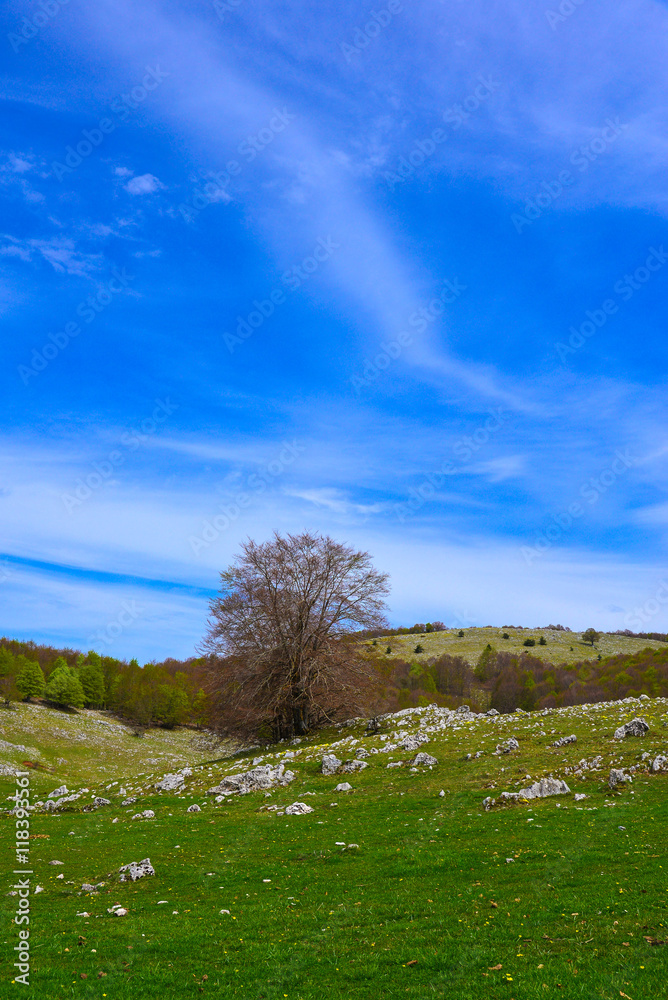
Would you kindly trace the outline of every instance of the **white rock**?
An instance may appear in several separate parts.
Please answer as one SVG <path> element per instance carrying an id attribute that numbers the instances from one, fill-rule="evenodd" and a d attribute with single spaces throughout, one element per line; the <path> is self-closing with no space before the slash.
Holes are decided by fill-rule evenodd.
<path id="1" fill-rule="evenodd" d="M 321 768 L 321 773 L 325 775 L 330 775 L 335 774 L 342 765 L 342 761 L 332 754 L 327 754 L 322 757 Z"/>
<path id="2" fill-rule="evenodd" d="M 645 720 L 639 718 L 635 718 L 629 722 L 619 727 L 614 734 L 614 739 L 623 739 L 630 736 L 634 737 L 643 736 L 649 731 L 649 727 Z"/>
<path id="3" fill-rule="evenodd" d="M 344 773 L 352 773 L 360 771 L 368 767 L 368 765 L 365 761 L 354 759 L 343 764 L 340 770 Z"/>
<path id="4" fill-rule="evenodd" d="M 285 810 L 285 814 L 290 815 L 301 815 L 313 812 L 313 808 L 306 804 L 300 802 L 296 802 L 291 805 L 287 806 Z"/>
<path id="5" fill-rule="evenodd" d="M 184 779 L 183 774 L 177 773 L 175 774 L 167 774 L 153 786 L 157 791 L 173 791 L 180 788 L 184 785 Z"/>
<path id="6" fill-rule="evenodd" d="M 117 909 L 114 911 L 116 916 L 123 916 L 127 915 L 129 911 L 125 908 L 121 907 L 122 908 Z"/>
<path id="7" fill-rule="evenodd" d="M 420 766 L 433 766 L 438 764 L 438 760 L 434 757 L 424 752 L 419 752 L 411 763 L 411 766 L 415 767 Z"/>
<path id="8" fill-rule="evenodd" d="M 222 915 L 230 915 L 230 911 L 227 909 L 222 909 L 218 912 Z"/>
<path id="9" fill-rule="evenodd" d="M 186 811 L 189 813 L 196 813 L 201 812 L 201 807 L 197 804 L 191 804 Z"/>
<path id="10" fill-rule="evenodd" d="M 345 792 L 352 791 L 352 786 L 347 782 L 342 782 L 337 785 L 335 789 L 336 792 Z"/>
<path id="11" fill-rule="evenodd" d="M 120 881 L 125 881 L 129 878 L 133 882 L 146 876 L 152 876 L 156 873 L 148 857 L 139 862 L 132 862 L 119 868 L 120 877 Z"/>

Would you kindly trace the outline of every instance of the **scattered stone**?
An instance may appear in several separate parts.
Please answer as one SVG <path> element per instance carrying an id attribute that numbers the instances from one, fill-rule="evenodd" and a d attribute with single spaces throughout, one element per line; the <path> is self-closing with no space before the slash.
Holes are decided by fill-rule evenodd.
<path id="1" fill-rule="evenodd" d="M 424 752 L 419 752 L 411 763 L 411 766 L 415 767 L 420 766 L 433 766 L 438 764 L 438 760 L 434 757 Z"/>
<path id="2" fill-rule="evenodd" d="M 313 812 L 313 808 L 306 804 L 300 802 L 296 802 L 291 805 L 287 806 L 285 810 L 285 814 L 290 815 L 301 815 Z"/>
<path id="3" fill-rule="evenodd" d="M 663 755 L 659 755 L 653 760 L 651 767 L 652 772 L 658 772 L 664 770 L 668 770 L 668 757 Z"/>
<path id="4" fill-rule="evenodd" d="M 571 736 L 564 737 L 558 740 L 551 745 L 554 747 L 560 747 L 577 742 L 577 735 L 569 735 Z"/>
<path id="5" fill-rule="evenodd" d="M 78 912 L 77 911 L 76 916 L 81 917 L 90 917 L 90 913 L 86 911 L 81 911 L 83 912 Z"/>
<path id="6" fill-rule="evenodd" d="M 159 791 L 174 791 L 184 786 L 184 778 L 182 774 L 178 773 L 179 774 L 167 774 L 159 781 L 155 783 L 154 788 Z"/>
<path id="7" fill-rule="evenodd" d="M 484 714 L 488 717 L 492 717 L 496 716 L 500 714 L 499 711 L 494 708 L 492 708 Z"/>
<path id="8" fill-rule="evenodd" d="M 282 763 L 274 766 L 270 765 L 259 766 L 248 771 L 225 777 L 218 786 L 208 790 L 207 794 L 221 794 L 225 796 L 235 794 L 246 794 L 254 791 L 265 790 L 277 785 L 285 786 L 295 779 L 295 773 L 286 769 Z"/>
<path id="9" fill-rule="evenodd" d="M 623 739 L 630 736 L 637 737 L 644 736 L 649 730 L 649 725 L 642 719 L 636 718 L 631 721 L 619 727 L 614 734 L 614 739 Z"/>
<path id="10" fill-rule="evenodd" d="M 439 797 L 445 797 L 445 792 L 444 790 L 440 790 L 439 793 Z"/>
<path id="11" fill-rule="evenodd" d="M 84 883 L 81 887 L 81 891 L 86 892 L 94 892 L 95 890 L 95 886 L 88 883 Z"/>
<path id="12" fill-rule="evenodd" d="M 100 797 L 95 797 L 93 801 L 93 807 L 98 808 L 103 806 L 107 806 L 112 804 L 110 800 Z"/>
<path id="13" fill-rule="evenodd" d="M 369 766 L 365 761 L 354 759 L 344 763 L 340 769 L 344 773 L 352 773 L 363 770 Z"/>
<path id="14" fill-rule="evenodd" d="M 498 755 L 507 754 L 519 749 L 519 745 L 518 740 L 514 737 L 510 737 L 505 744 L 498 744 L 495 753 Z"/>
<path id="15" fill-rule="evenodd" d="M 430 741 L 430 737 L 422 733 L 418 733 L 407 737 L 399 744 L 399 747 L 407 751 L 412 752 L 417 751 L 420 746 Z"/>
<path id="16" fill-rule="evenodd" d="M 40 893 L 44 891 L 44 888 L 38 885 L 37 885 L 33 891 L 33 895 Z"/>
<path id="17" fill-rule="evenodd" d="M 342 782 L 337 785 L 334 792 L 345 792 L 352 791 L 352 786 L 347 782 Z"/>
<path id="18" fill-rule="evenodd" d="M 576 793 L 574 797 L 574 798 L 576 802 L 581 801 L 588 798 L 588 796 L 584 793 Z"/>
<path id="19" fill-rule="evenodd" d="M 219 914 L 224 915 L 231 915 L 229 910 L 227 909 L 221 909 L 219 912 Z"/>
<path id="20" fill-rule="evenodd" d="M 115 915 L 120 917 L 121 916 L 129 915 L 128 914 L 128 909 L 121 907 L 114 911 Z"/>
<path id="21" fill-rule="evenodd" d="M 63 785 L 51 792 L 47 797 L 47 799 L 53 799 L 58 798 L 69 793 L 69 791 L 66 785 Z"/>
<path id="22" fill-rule="evenodd" d="M 201 807 L 197 804 L 193 804 L 188 807 L 186 811 L 189 813 L 196 813 L 201 812 Z"/>
<path id="23" fill-rule="evenodd" d="M 132 816 L 132 820 L 141 819 L 151 819 L 155 818 L 155 814 L 153 810 L 145 810 L 141 813 L 138 813 Z"/>
<path id="24" fill-rule="evenodd" d="M 396 762 L 391 762 L 387 764 L 387 769 L 395 768 L 403 766 L 403 761 L 398 761 Z"/>
<path id="25" fill-rule="evenodd" d="M 612 791 L 622 784 L 633 781 L 632 777 L 620 769 L 611 769 L 608 781 L 609 786 Z"/>
<path id="26" fill-rule="evenodd" d="M 321 773 L 324 775 L 334 775 L 342 765 L 342 761 L 332 754 L 322 756 Z"/>
<path id="27" fill-rule="evenodd" d="M 57 860 L 53 860 L 47 863 L 50 865 L 61 865 L 65 864 L 61 861 Z"/>
<path id="28" fill-rule="evenodd" d="M 347 845 L 347 850 L 352 850 L 359 849 L 359 845 L 355 843 L 351 843 Z"/>
<path id="29" fill-rule="evenodd" d="M 570 793 L 570 789 L 564 781 L 552 778 L 543 778 L 527 788 L 521 789 L 517 792 L 502 792 L 499 798 L 502 802 L 515 802 L 531 800 L 550 796 Z M 486 797 L 483 801 L 483 806 L 488 812 L 498 801 L 491 797 Z"/>
<path id="30" fill-rule="evenodd" d="M 137 800 L 138 796 L 132 796 L 123 800 L 121 804 L 123 806 L 128 806 L 134 804 Z"/>
<path id="31" fill-rule="evenodd" d="M 472 714 L 470 707 L 464 704 L 455 709 L 457 714 Z"/>
<path id="32" fill-rule="evenodd" d="M 155 875 L 155 871 L 151 863 L 149 857 L 139 862 L 132 862 L 119 868 L 120 877 L 120 881 L 127 881 L 128 877 L 133 882 L 146 876 L 151 876 Z"/>

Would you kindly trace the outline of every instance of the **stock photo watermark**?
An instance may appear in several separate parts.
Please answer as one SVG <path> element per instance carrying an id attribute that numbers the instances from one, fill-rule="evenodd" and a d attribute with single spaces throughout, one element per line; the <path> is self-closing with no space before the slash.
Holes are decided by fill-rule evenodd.
<path id="1" fill-rule="evenodd" d="M 17 371 L 24 385 L 28 386 L 30 379 L 44 371 L 69 345 L 82 331 L 81 325 L 75 321 L 68 321 L 61 330 L 47 335 L 49 342 L 44 344 L 40 350 L 32 348 L 30 364 L 18 366 Z M 104 311 L 117 295 L 123 292 L 134 278 L 123 269 L 114 268 L 110 279 L 94 294 L 90 295 L 79 303 L 74 313 L 87 324 L 92 323 L 100 313 Z"/>
<path id="2" fill-rule="evenodd" d="M 551 523 L 537 535 L 532 546 L 525 545 L 521 546 L 521 553 L 527 565 L 531 566 L 535 560 L 563 539 L 577 521 L 585 515 L 587 508 L 579 501 L 574 501 L 566 508 L 551 516 Z M 591 477 L 580 486 L 579 494 L 590 508 L 637 463 L 631 456 L 628 448 L 624 451 L 616 450 L 615 457 L 608 467 L 596 476 Z"/>
<path id="3" fill-rule="evenodd" d="M 92 471 L 84 477 L 78 477 L 74 489 L 69 493 L 61 493 L 61 500 L 70 515 L 107 482 L 111 480 L 117 470 L 126 460 L 126 455 L 120 449 L 112 449 L 105 459 L 92 462 Z M 173 413 L 179 408 L 178 404 L 173 403 L 168 399 L 164 400 L 156 399 L 151 416 L 144 418 L 139 425 L 139 429 L 130 429 L 121 435 L 121 444 L 126 451 L 133 452 L 146 442 Z"/>
<path id="4" fill-rule="evenodd" d="M 398 13 L 402 13 L 404 9 L 401 0 L 389 0 L 386 6 L 377 11 L 372 11 L 369 20 L 362 26 L 354 29 L 351 42 L 340 42 L 339 46 L 346 61 L 350 63 L 353 57 L 362 53 L 374 39 L 378 37 L 384 29 L 388 27 Z"/>
<path id="5" fill-rule="evenodd" d="M 230 201 L 231 197 L 227 190 L 233 177 L 241 175 L 243 166 L 238 160 L 230 160 L 225 164 L 225 169 L 211 173 L 207 182 L 193 191 L 186 200 L 179 205 L 177 210 L 186 222 L 192 222 L 206 206 L 223 201 Z M 281 133 L 297 116 L 284 107 L 280 110 L 276 109 L 267 125 L 254 134 L 246 136 L 238 145 L 237 151 L 249 164 L 272 143 L 275 137 Z"/>
<path id="6" fill-rule="evenodd" d="M 93 649 L 98 644 L 105 646 L 111 646 L 128 628 L 132 627 L 145 612 L 145 608 L 137 606 L 137 601 L 121 601 L 120 610 L 114 618 L 106 624 L 104 628 L 98 630 L 86 639 Z"/>
<path id="7" fill-rule="evenodd" d="M 236 11 L 246 0 L 213 0 L 213 7 L 220 21 L 224 21 L 226 14 Z"/>
<path id="8" fill-rule="evenodd" d="M 11 982 L 18 982 L 24 985 L 29 985 L 30 969 L 30 922 L 31 876 L 34 872 L 27 867 L 30 863 L 29 859 L 30 819 L 29 809 L 30 791 L 30 772 L 16 772 L 16 790 L 12 800 L 16 803 L 12 812 L 15 818 L 15 862 L 17 867 L 12 874 L 21 876 L 13 886 L 11 895 L 18 898 L 13 923 L 18 929 L 18 944 L 13 947 L 15 954 L 14 968 L 18 970 Z"/>
<path id="9" fill-rule="evenodd" d="M 580 7 L 587 1 L 585 0 L 562 0 L 556 11 L 545 9 L 545 15 L 548 23 L 554 32 L 557 26 L 570 18 L 576 11 Z"/>
<path id="10" fill-rule="evenodd" d="M 274 287 L 265 299 L 252 301 L 253 308 L 246 316 L 238 315 L 235 333 L 224 332 L 222 336 L 226 347 L 231 354 L 255 333 L 275 311 L 277 307 L 283 305 L 287 300 L 286 292 L 280 287 Z M 293 265 L 281 275 L 281 283 L 290 293 L 298 290 L 332 255 L 342 245 L 335 242 L 331 235 L 326 238 L 319 238 L 311 254 L 298 263 Z"/>
<path id="11" fill-rule="evenodd" d="M 394 506 L 394 512 L 399 521 L 403 523 L 418 511 L 427 503 L 435 498 L 448 477 L 465 471 L 464 465 L 484 447 L 508 419 L 509 415 L 501 406 L 489 411 L 490 415 L 483 424 L 470 435 L 463 436 L 453 446 L 453 452 L 460 463 L 459 467 L 448 460 L 444 461 L 440 467 L 427 474 L 419 485 L 409 489 L 409 499 Z"/>
<path id="12" fill-rule="evenodd" d="M 439 295 L 435 297 L 428 303 L 412 313 L 408 319 L 408 325 L 413 329 L 402 331 L 393 339 L 386 343 L 381 343 L 381 351 L 372 358 L 364 361 L 362 375 L 355 375 L 349 380 L 358 395 L 363 388 L 368 387 L 395 361 L 399 358 L 405 349 L 413 344 L 414 333 L 422 333 L 445 312 L 444 306 L 453 304 L 467 288 L 457 277 L 452 280 L 444 279 L 444 286 Z"/>
<path id="13" fill-rule="evenodd" d="M 15 53 L 19 52 L 22 46 L 26 45 L 46 26 L 57 16 L 63 6 L 67 6 L 71 0 L 39 0 L 36 8 L 30 16 L 24 16 L 17 32 L 11 32 L 7 34 L 8 41 Z"/>
<path id="14" fill-rule="evenodd" d="M 109 117 L 100 118 L 96 127 L 81 130 L 81 138 L 74 144 L 66 146 L 62 162 L 53 160 L 51 167 L 53 174 L 58 181 L 71 174 L 97 149 L 102 145 L 108 135 L 114 132 L 120 124 L 124 123 L 132 112 L 137 110 L 151 92 L 155 90 L 169 74 L 158 66 L 154 67 L 147 66 L 145 74 L 140 83 L 134 86 L 129 92 L 120 94 L 110 104 L 110 110 L 117 120 Z"/>
<path id="15" fill-rule="evenodd" d="M 383 171 L 383 177 L 392 189 L 409 178 L 435 153 L 437 148 L 448 139 L 449 133 L 441 128 L 435 128 L 427 137 L 415 141 L 410 151 L 400 157 L 395 171 Z M 451 106 L 442 113 L 443 120 L 455 130 L 461 127 L 501 85 L 489 73 L 485 76 L 481 74 L 478 78 L 479 82 L 462 101 Z"/>
<path id="16" fill-rule="evenodd" d="M 568 169 L 562 169 L 556 177 L 549 181 L 543 181 L 535 195 L 527 200 L 522 214 L 512 212 L 510 219 L 519 235 L 528 226 L 533 225 L 561 196 L 567 188 L 572 187 L 578 178 Z M 600 131 L 600 135 L 574 150 L 570 156 L 569 161 L 581 173 L 585 173 L 600 156 L 609 151 L 610 147 L 629 126 L 621 122 L 618 116 L 615 120 L 608 118 Z"/>
<path id="17" fill-rule="evenodd" d="M 586 319 L 577 327 L 573 325 L 569 328 L 569 337 L 566 343 L 558 342 L 553 346 L 560 360 L 564 365 L 568 356 L 576 354 L 585 344 L 592 337 L 619 311 L 619 304 L 612 298 L 605 298 L 598 308 L 585 311 Z M 668 258 L 662 244 L 659 249 L 650 246 L 646 260 L 630 274 L 626 273 L 614 283 L 613 291 L 620 298 L 622 303 L 626 303 L 649 281 L 653 274 L 661 270 Z"/>
<path id="18" fill-rule="evenodd" d="M 219 512 L 209 519 L 204 520 L 202 529 L 199 535 L 191 535 L 188 540 L 194 555 L 198 555 L 204 549 L 215 543 L 228 528 L 239 519 L 243 511 L 248 509 L 256 498 L 265 493 L 286 470 L 294 463 L 295 459 L 306 451 L 306 447 L 295 438 L 290 442 L 284 442 L 279 454 L 258 472 L 248 475 L 245 485 L 246 489 L 234 495 L 229 503 L 220 504 L 218 508 Z"/>
<path id="19" fill-rule="evenodd" d="M 647 624 L 663 610 L 665 611 L 668 606 L 668 582 L 662 579 L 659 584 L 653 597 L 648 598 L 641 606 L 635 607 L 624 617 L 624 623 L 627 628 L 632 628 L 641 629 L 643 625 Z"/>

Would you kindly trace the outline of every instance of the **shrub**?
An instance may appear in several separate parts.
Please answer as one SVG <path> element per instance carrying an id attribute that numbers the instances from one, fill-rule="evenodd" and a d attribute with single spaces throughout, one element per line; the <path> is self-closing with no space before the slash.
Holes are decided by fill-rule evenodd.
<path id="1" fill-rule="evenodd" d="M 502 637 L 504 640 L 508 640 L 510 637 L 508 633 L 506 632 L 505 631 L 502 635 Z"/>
<path id="2" fill-rule="evenodd" d="M 392 647 L 388 645 L 385 650 L 386 654 L 391 654 L 392 652 Z"/>
<path id="3" fill-rule="evenodd" d="M 464 637 L 464 633 L 463 630 L 461 630 L 457 633 L 458 635 L 458 637 Z"/>
<path id="4" fill-rule="evenodd" d="M 423 653 L 424 649 L 422 645 L 418 643 L 413 651 L 417 654 Z"/>
<path id="5" fill-rule="evenodd" d="M 547 641 L 544 636 L 541 636 L 539 639 L 539 644 L 540 646 L 544 646 L 547 645 Z"/>
<path id="6" fill-rule="evenodd" d="M 533 647 L 536 645 L 536 641 L 531 638 L 527 638 L 529 639 L 524 640 L 523 645 L 526 647 Z"/>

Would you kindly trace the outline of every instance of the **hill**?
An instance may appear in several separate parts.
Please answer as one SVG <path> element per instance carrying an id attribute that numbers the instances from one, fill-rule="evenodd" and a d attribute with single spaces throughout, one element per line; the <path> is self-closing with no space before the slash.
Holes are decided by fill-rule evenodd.
<path id="1" fill-rule="evenodd" d="M 473 627 L 460 630 L 454 629 L 418 634 L 402 635 L 388 635 L 375 639 L 376 647 L 383 649 L 390 645 L 392 652 L 388 656 L 414 659 L 414 648 L 418 643 L 424 648 L 423 659 L 446 654 L 463 657 L 472 667 L 476 664 L 484 648 L 489 644 L 502 652 L 520 653 L 526 650 L 524 643 L 528 640 L 534 640 L 536 653 L 545 662 L 575 664 L 586 659 L 594 659 L 599 655 L 607 657 L 623 654 L 631 655 L 645 648 L 667 650 L 668 644 L 662 641 L 613 633 L 602 633 L 600 638 L 593 646 L 583 640 L 581 633 L 550 629 Z M 365 647 L 373 648 L 374 639 L 364 640 Z M 538 645 L 542 636 L 546 639 L 546 645 Z M 504 633 L 508 634 L 508 639 L 503 638 Z"/>
<path id="2" fill-rule="evenodd" d="M 668 700 L 646 698 L 492 716 L 424 706 L 384 717 L 377 734 L 366 736 L 366 720 L 354 720 L 290 745 L 251 748 L 233 758 L 207 736 L 187 730 L 154 730 L 141 739 L 106 714 L 87 710 L 74 716 L 42 705 L 22 704 L 0 715 L 3 800 L 14 793 L 13 769 L 30 771 L 33 807 L 30 817 L 32 885 L 31 939 L 33 950 L 30 995 L 42 1000 L 184 996 L 240 997 L 261 1000 L 449 996 L 464 1000 L 563 997 L 654 999 L 664 995 L 668 910 L 666 842 L 668 771 L 651 769 L 653 760 L 668 753 Z M 242 795 L 206 794 L 229 776 L 255 766 L 283 766 L 295 774 L 288 785 Z M 483 799 L 518 790 L 549 776 L 568 782 L 570 793 L 484 809 Z M 4 870 L 13 871 L 14 815 L 1 815 Z M 136 881 L 120 881 L 118 868 L 149 857 L 156 873 Z M 14 947 L 17 896 L 4 894 L 1 901 L 7 943 Z M 614 739 L 616 728 L 640 714 L 650 727 L 644 738 Z M 365 769 L 323 775 L 323 755 L 332 753 L 342 761 L 358 758 Z M 47 813 L 47 796 L 64 784 L 77 797 Z M 186 768 L 171 793 L 155 789 L 160 777 Z M 634 779 L 612 790 L 607 782 L 612 767 Z M 12 982 L 12 950 L 4 949 L 2 976 Z M 438 761 L 412 768 L 416 747 Z M 306 815 L 288 815 L 284 808 L 297 801 L 311 807 Z M 577 741 L 556 748 L 557 739 L 572 734 Z M 513 736 L 518 747 L 501 753 Z"/>

